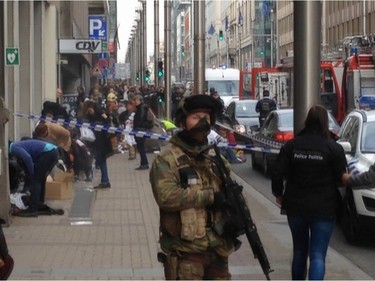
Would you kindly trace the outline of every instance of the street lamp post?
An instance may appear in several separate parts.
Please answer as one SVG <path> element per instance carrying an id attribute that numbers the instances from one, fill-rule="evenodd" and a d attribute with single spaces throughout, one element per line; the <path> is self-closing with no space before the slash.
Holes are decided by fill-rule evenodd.
<path id="1" fill-rule="evenodd" d="M 219 66 L 220 65 L 221 57 L 221 53 L 220 46 L 221 48 L 220 44 L 220 40 L 217 40 L 217 64 L 215 65 Z"/>
<path id="2" fill-rule="evenodd" d="M 251 69 L 251 71 L 254 65 L 255 56 L 254 53 L 255 50 L 254 45 L 255 41 L 254 34 L 254 28 L 255 20 L 253 17 L 251 20 L 251 37 L 252 35 L 251 42 Z"/>
<path id="3" fill-rule="evenodd" d="M 225 38 L 227 39 L 225 39 L 226 45 L 226 63 L 228 69 L 230 67 L 229 62 L 229 41 L 228 34 Z"/>
<path id="4" fill-rule="evenodd" d="M 273 9 L 271 9 L 270 12 L 270 28 L 271 26 L 270 30 L 270 34 L 271 38 L 270 42 L 271 46 L 270 44 L 271 58 L 271 69 L 273 66 L 273 57 L 274 59 L 273 46 L 274 39 L 273 36 L 274 36 L 273 33 Z"/>
<path id="5" fill-rule="evenodd" d="M 241 26 L 243 25 L 238 25 L 238 32 L 239 44 L 239 48 L 238 63 L 238 69 L 242 69 L 242 53 L 241 48 L 242 48 L 241 44 L 242 38 L 242 34 L 239 28 L 241 27 L 239 26 L 243 27 Z"/>

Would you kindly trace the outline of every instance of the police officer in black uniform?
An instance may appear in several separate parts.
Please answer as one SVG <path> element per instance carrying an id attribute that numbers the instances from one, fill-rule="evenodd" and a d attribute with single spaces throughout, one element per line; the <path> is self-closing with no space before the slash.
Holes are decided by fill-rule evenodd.
<path id="1" fill-rule="evenodd" d="M 324 280 L 325 272 L 325 260 L 330 239 L 334 229 L 336 221 L 337 211 L 340 205 L 340 193 L 338 188 L 342 183 L 342 178 L 346 170 L 347 164 L 344 149 L 332 137 L 329 127 L 328 111 L 321 105 L 313 105 L 309 111 L 305 123 L 305 127 L 281 148 L 272 174 L 272 193 L 276 196 L 276 201 L 286 213 L 293 240 L 293 255 L 291 280 Z"/>
<path id="2" fill-rule="evenodd" d="M 263 93 L 263 98 L 257 102 L 256 107 L 256 112 L 258 112 L 260 113 L 259 120 L 260 126 L 262 126 L 266 118 L 270 112 L 277 109 L 277 105 L 276 105 L 275 101 L 269 98 L 269 92 L 268 90 L 264 90 Z"/>

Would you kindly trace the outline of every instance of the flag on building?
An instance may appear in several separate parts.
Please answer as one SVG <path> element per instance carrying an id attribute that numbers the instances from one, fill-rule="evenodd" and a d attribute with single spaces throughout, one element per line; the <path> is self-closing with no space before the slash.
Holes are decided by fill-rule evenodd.
<path id="1" fill-rule="evenodd" d="M 208 31 L 209 36 L 210 35 L 213 35 L 215 32 L 215 28 L 213 24 L 211 23 L 210 27 Z"/>
<path id="2" fill-rule="evenodd" d="M 224 23 L 225 27 L 225 31 L 227 31 L 229 28 L 229 23 L 228 14 L 225 18 L 225 25 Z"/>
<path id="3" fill-rule="evenodd" d="M 119 50 L 120 48 L 120 44 L 118 34 L 118 30 L 120 25 L 120 23 L 117 27 L 114 37 L 114 42 L 118 48 Z"/>
<path id="4" fill-rule="evenodd" d="M 242 10 L 239 10 L 238 21 L 238 25 L 242 26 L 243 24 L 243 17 L 241 11 Z"/>
<path id="5" fill-rule="evenodd" d="M 267 4 L 268 3 L 263 2 L 262 5 L 263 3 L 263 14 L 265 17 L 269 16 L 269 8 Z"/>

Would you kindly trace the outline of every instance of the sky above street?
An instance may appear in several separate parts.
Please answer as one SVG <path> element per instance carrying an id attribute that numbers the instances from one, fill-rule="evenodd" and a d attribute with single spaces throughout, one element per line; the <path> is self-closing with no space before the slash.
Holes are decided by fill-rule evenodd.
<path id="1" fill-rule="evenodd" d="M 136 13 L 136 9 L 141 7 L 141 3 L 137 0 L 117 0 L 117 24 L 119 27 L 118 35 L 119 34 L 120 49 L 118 49 L 118 62 L 125 62 L 125 55 L 128 45 L 128 43 L 132 28 L 135 23 L 135 18 L 139 15 Z M 154 53 L 154 0 L 147 0 L 147 51 L 148 57 Z M 159 37 L 161 41 L 164 37 L 164 1 L 159 1 Z"/>

